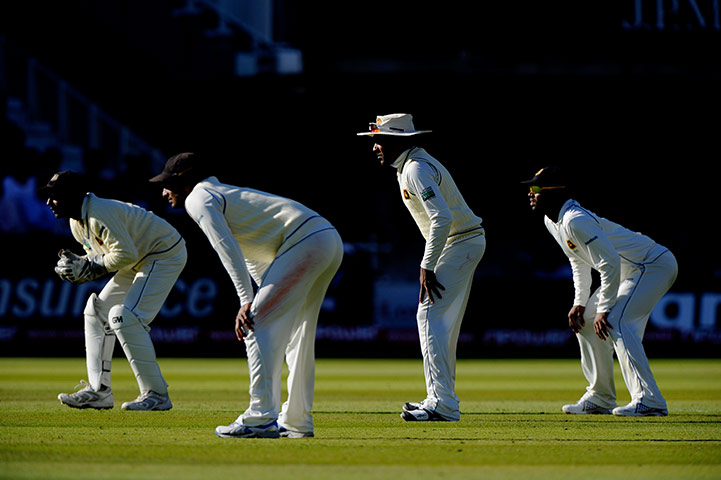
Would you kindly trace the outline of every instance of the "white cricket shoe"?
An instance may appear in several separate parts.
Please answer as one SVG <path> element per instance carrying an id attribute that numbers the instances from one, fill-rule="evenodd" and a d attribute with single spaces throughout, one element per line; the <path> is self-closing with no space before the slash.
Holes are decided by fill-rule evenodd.
<path id="1" fill-rule="evenodd" d="M 279 438 L 280 434 L 278 426 L 276 421 L 260 426 L 246 426 L 240 423 L 236 419 L 236 421 L 227 426 L 217 426 L 214 433 L 219 437 L 224 438 Z"/>
<path id="2" fill-rule="evenodd" d="M 100 391 L 94 390 L 85 380 L 81 380 L 79 385 L 74 388 L 84 387 L 73 394 L 61 393 L 57 396 L 61 403 L 72 408 L 85 409 L 85 408 L 102 409 L 108 409 L 113 408 L 113 397 L 111 388 Z"/>
<path id="3" fill-rule="evenodd" d="M 443 417 L 439 414 L 434 411 L 429 410 L 422 408 L 412 410 L 404 410 L 400 415 L 403 420 L 408 421 L 452 421 Z"/>
<path id="4" fill-rule="evenodd" d="M 279 427 L 278 432 L 279 430 L 279 436 L 285 438 L 310 438 L 314 437 L 314 432 L 300 432 L 286 429 L 285 427 Z"/>
<path id="5" fill-rule="evenodd" d="M 169 410 L 173 407 L 168 394 L 163 395 L 152 391 L 147 391 L 149 392 L 141 393 L 134 401 L 122 403 L 121 410 L 140 411 L 162 411 Z"/>
<path id="6" fill-rule="evenodd" d="M 562 411 L 567 414 L 611 414 L 611 409 L 602 407 L 588 400 L 582 399 L 576 404 L 563 405 Z"/>
<path id="7" fill-rule="evenodd" d="M 612 413 L 617 416 L 633 416 L 637 417 L 652 416 L 667 416 L 668 412 L 667 408 L 657 408 L 649 407 L 640 402 L 630 402 L 628 405 L 614 408 Z"/>

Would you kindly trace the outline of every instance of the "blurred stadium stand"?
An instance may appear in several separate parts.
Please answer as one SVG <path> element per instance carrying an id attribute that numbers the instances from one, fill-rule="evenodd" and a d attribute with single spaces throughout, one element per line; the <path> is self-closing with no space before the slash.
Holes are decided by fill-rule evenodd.
<path id="1" fill-rule="evenodd" d="M 601 215 L 645 233 L 675 251 L 682 272 L 672 292 L 651 320 L 646 337 L 648 355 L 717 355 L 720 341 L 721 259 L 715 246 L 716 193 L 719 169 L 718 120 L 721 74 L 719 0 L 664 2 L 637 0 L 608 5 L 562 1 L 548 5 L 541 2 L 384 2 L 180 0 L 99 2 L 24 0 L 0 5 L 0 101 L 3 124 L 2 245 L 6 252 L 19 252 L 13 267 L 0 274 L 0 354 L 22 355 L 32 343 L 51 355 L 76 355 L 82 344 L 81 307 L 91 287 L 63 284 L 51 273 L 57 249 L 74 244 L 64 222 L 55 222 L 32 192 L 58 168 L 79 168 L 97 178 L 97 194 L 144 205 L 175 224 L 189 242 L 190 264 L 152 330 L 161 355 L 233 355 L 242 352 L 230 329 L 236 298 L 214 252 L 184 212 L 171 211 L 145 180 L 158 171 L 167 157 L 181 151 L 202 152 L 224 180 L 295 198 L 332 220 L 346 243 L 346 257 L 320 317 L 318 355 L 405 356 L 419 354 L 414 321 L 415 284 L 423 240 L 398 199 L 394 173 L 378 169 L 368 142 L 356 137 L 378 113 L 413 112 L 417 126 L 435 131 L 423 141 L 429 151 L 449 167 L 468 202 L 485 221 L 489 248 L 478 270 L 459 345 L 459 356 L 577 355 L 575 340 L 564 325 L 573 291 L 566 260 L 540 222 L 528 212 L 526 195 L 517 183 L 548 163 L 561 164 L 576 174 L 584 204 Z"/>

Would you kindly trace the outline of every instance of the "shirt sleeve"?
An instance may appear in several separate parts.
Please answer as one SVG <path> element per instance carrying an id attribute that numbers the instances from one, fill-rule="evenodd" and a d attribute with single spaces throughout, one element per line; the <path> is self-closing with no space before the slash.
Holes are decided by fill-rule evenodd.
<path id="1" fill-rule="evenodd" d="M 208 239 L 212 247 L 217 253 L 224 267 L 230 276 L 242 305 L 253 301 L 253 290 L 251 280 L 241 248 L 231 231 L 223 212 L 224 205 L 223 200 L 215 197 L 204 190 L 197 190 L 189 195 L 185 203 L 186 210 L 192 219 L 197 223 Z"/>
<path id="2" fill-rule="evenodd" d="M 447 240 L 451 229 L 452 215 L 449 207 L 440 191 L 438 183 L 438 172 L 425 162 L 413 161 L 408 166 L 406 182 L 421 203 L 429 218 L 430 228 L 426 241 L 424 255 L 420 267 L 428 270 L 434 270 Z"/>
<path id="3" fill-rule="evenodd" d="M 139 255 L 138 250 L 125 225 L 120 222 L 113 222 L 113 226 L 108 226 L 103 222 L 96 219 L 90 219 L 90 227 L 92 234 L 99 238 L 109 251 L 103 255 L 103 260 L 105 268 L 110 272 L 114 272 L 133 265 L 139 261 Z"/>
<path id="4" fill-rule="evenodd" d="M 578 254 L 589 259 L 591 266 L 599 272 L 601 282 L 598 299 L 597 312 L 601 313 L 608 312 L 615 306 L 620 282 L 620 258 L 616 250 L 608 238 L 595 220 L 591 218 L 581 217 L 569 222 L 569 235 L 579 250 Z"/>
<path id="5" fill-rule="evenodd" d="M 585 263 L 580 261 L 576 258 L 570 256 L 569 260 L 571 265 L 574 288 L 574 301 L 573 305 L 579 305 L 585 307 L 590 297 L 590 289 L 592 284 L 591 267 Z"/>

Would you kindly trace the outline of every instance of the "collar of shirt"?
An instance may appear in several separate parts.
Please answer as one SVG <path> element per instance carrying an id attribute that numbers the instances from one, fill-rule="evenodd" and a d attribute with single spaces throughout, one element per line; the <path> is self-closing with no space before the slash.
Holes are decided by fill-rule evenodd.
<path id="1" fill-rule="evenodd" d="M 88 204 L 91 195 L 94 195 L 91 193 L 86 193 L 86 194 L 81 205 L 81 218 L 84 219 L 87 217 L 88 213 L 87 214 Z"/>
<path id="2" fill-rule="evenodd" d="M 422 150 L 417 147 L 412 147 L 406 150 L 401 153 L 398 158 L 390 165 L 400 171 L 403 167 L 403 166 L 409 158 L 411 154 L 414 150 Z"/>
<path id="3" fill-rule="evenodd" d="M 210 176 L 203 179 L 196 183 L 196 184 L 193 188 L 193 190 L 201 188 L 204 188 L 199 184 L 204 183 L 218 184 L 220 183 L 217 177 L 215 176 Z"/>
<path id="4" fill-rule="evenodd" d="M 559 212 L 557 221 L 555 223 L 560 224 L 566 212 L 571 208 L 579 205 L 578 202 L 572 199 L 569 199 L 564 203 Z"/>

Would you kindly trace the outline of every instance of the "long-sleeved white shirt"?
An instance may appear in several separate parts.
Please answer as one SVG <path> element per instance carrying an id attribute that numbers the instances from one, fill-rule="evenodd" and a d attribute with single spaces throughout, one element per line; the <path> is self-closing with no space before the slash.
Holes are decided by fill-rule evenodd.
<path id="1" fill-rule="evenodd" d="M 236 289 L 241 305 L 252 302 L 254 295 L 251 280 L 251 275 L 257 286 L 261 284 L 263 276 L 276 257 L 282 254 L 308 235 L 321 229 L 333 227 L 326 220 L 314 211 L 295 201 L 257 190 L 220 183 L 216 177 L 209 177 L 195 185 L 185 201 L 186 211 L 202 230 L 218 254 Z"/>
<path id="2" fill-rule="evenodd" d="M 426 241 L 421 267 L 433 271 L 445 246 L 471 235 L 483 234 L 482 219 L 474 214 L 463 198 L 450 174 L 443 165 L 421 148 L 414 147 L 403 152 L 392 165 L 397 169 L 397 176 L 403 200 Z"/>
<path id="3" fill-rule="evenodd" d="M 73 236 L 83 247 L 88 255 L 102 255 L 105 268 L 110 272 L 132 268 L 150 256 L 162 255 L 171 251 L 180 245 L 184 245 L 184 241 L 175 228 L 163 219 L 139 206 L 115 200 L 100 198 L 89 192 L 83 201 L 81 209 L 81 220 L 70 219 L 70 227 Z"/>
<path id="4" fill-rule="evenodd" d="M 647 236 L 631 231 L 620 225 L 598 216 L 582 207 L 575 200 L 569 199 L 560 210 L 557 223 L 545 216 L 544 220 L 546 227 L 559 244 L 569 259 L 572 269 L 575 294 L 574 305 L 585 306 L 590 297 L 591 277 L 591 269 L 599 271 L 601 283 L 597 308 L 597 312 L 608 312 L 615 306 L 620 283 L 621 263 L 638 264 L 642 263 L 656 243 Z"/>

